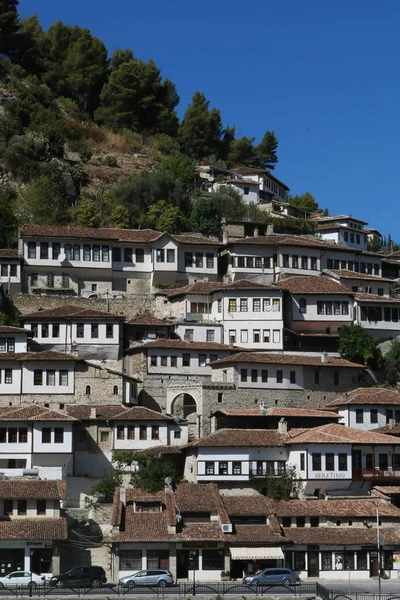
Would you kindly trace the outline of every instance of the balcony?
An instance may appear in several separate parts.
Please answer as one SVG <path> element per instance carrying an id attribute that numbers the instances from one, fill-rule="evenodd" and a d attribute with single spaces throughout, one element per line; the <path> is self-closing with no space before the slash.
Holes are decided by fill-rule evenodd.
<path id="1" fill-rule="evenodd" d="M 364 469 L 356 468 L 353 469 L 353 478 L 359 480 L 386 479 L 384 480 L 393 479 L 400 479 L 400 468 L 393 469 L 390 467 L 381 469 L 379 468 L 368 468 Z"/>
<path id="2" fill-rule="evenodd" d="M 250 476 L 255 478 L 260 477 L 264 477 L 264 478 L 268 476 L 277 477 L 281 476 L 285 474 L 285 470 L 280 469 L 262 468 L 257 468 L 255 469 L 250 469 L 249 474 Z"/>

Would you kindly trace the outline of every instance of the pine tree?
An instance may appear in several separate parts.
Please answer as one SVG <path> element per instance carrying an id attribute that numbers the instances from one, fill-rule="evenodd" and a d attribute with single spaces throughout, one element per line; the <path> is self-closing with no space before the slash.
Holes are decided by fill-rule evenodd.
<path id="1" fill-rule="evenodd" d="M 19 25 L 18 13 L 17 9 L 18 5 L 18 0 L 0 0 L 0 54 L 4 54 L 9 55 L 14 48 L 16 35 L 18 31 Z"/>
<path id="2" fill-rule="evenodd" d="M 260 143 L 256 148 L 255 151 L 257 155 L 259 163 L 266 169 L 273 170 L 278 162 L 277 151 L 278 145 L 278 141 L 273 130 L 272 132 L 267 130 L 263 137 L 262 141 Z"/>
<path id="3" fill-rule="evenodd" d="M 194 158 L 200 160 L 213 154 L 219 156 L 221 148 L 222 126 L 220 111 L 215 108 L 209 111 L 209 102 L 203 93 L 196 91 L 193 96 L 192 102 L 188 107 L 186 111 L 181 125 L 178 131 L 178 135 L 182 151 L 188 154 Z"/>

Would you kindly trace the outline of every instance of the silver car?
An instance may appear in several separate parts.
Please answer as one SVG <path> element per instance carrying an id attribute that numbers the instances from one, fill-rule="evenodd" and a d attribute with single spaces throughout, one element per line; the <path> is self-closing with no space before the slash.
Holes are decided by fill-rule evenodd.
<path id="1" fill-rule="evenodd" d="M 270 568 L 262 570 L 258 573 L 251 576 L 245 577 L 243 581 L 246 585 L 255 586 L 279 585 L 280 584 L 286 585 L 291 584 L 297 584 L 301 582 L 300 578 L 291 569 L 285 568 Z"/>
<path id="2" fill-rule="evenodd" d="M 119 584 L 127 588 L 132 588 L 136 586 L 150 586 L 165 587 L 174 583 L 173 575 L 169 570 L 153 569 L 142 570 L 134 574 L 123 577 L 119 580 Z"/>

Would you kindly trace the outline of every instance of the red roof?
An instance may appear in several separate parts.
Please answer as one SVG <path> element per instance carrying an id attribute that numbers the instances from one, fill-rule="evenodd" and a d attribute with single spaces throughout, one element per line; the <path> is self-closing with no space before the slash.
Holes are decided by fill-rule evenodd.
<path id="1" fill-rule="evenodd" d="M 393 303 L 396 304 L 400 304 L 400 298 L 394 298 L 381 296 L 373 294 L 361 293 L 356 292 L 355 295 L 355 299 L 360 302 L 370 302 L 376 304 L 376 303 L 383 304 Z"/>
<path id="2" fill-rule="evenodd" d="M 339 397 L 327 405 L 329 407 L 338 407 L 346 405 L 361 404 L 366 404 L 370 405 L 379 404 L 383 405 L 387 404 L 400 405 L 400 394 L 397 390 L 384 388 L 372 387 L 370 388 L 358 388 Z"/>
<path id="3" fill-rule="evenodd" d="M 64 412 L 52 410 L 35 404 L 26 404 L 24 405 L 8 407 L 0 407 L 0 421 L 65 421 L 70 422 L 75 420 L 74 418 L 64 413 Z"/>
<path id="4" fill-rule="evenodd" d="M 151 314 L 145 314 L 137 317 L 129 321 L 126 325 L 149 326 L 162 326 L 167 327 L 173 325 L 171 322 L 164 319 L 157 318 L 157 317 Z"/>
<path id="5" fill-rule="evenodd" d="M 365 431 L 348 427 L 334 423 L 331 423 L 306 430 L 298 435 L 293 434 L 293 429 L 289 433 L 292 437 L 286 444 L 346 444 L 394 444 L 398 445 L 399 441 L 397 437 L 376 433 L 372 431 Z"/>
<path id="6" fill-rule="evenodd" d="M 93 228 L 81 227 L 46 226 L 42 225 L 23 225 L 18 228 L 20 232 L 23 236 L 34 237 L 61 238 L 68 238 L 93 239 L 106 240 L 118 242 L 147 243 L 154 241 L 164 234 L 150 229 L 140 229 L 136 230 L 132 229 Z"/>
<path id="7" fill-rule="evenodd" d="M 174 349 L 186 351 L 202 350 L 205 351 L 235 351 L 231 346 L 214 342 L 188 342 L 180 340 L 164 339 L 157 339 L 157 340 L 138 345 L 128 349 L 130 352 L 140 349 Z"/>
<path id="8" fill-rule="evenodd" d="M 296 276 L 274 283 L 274 285 L 287 291 L 293 294 L 313 294 L 346 295 L 352 295 L 350 291 L 344 286 L 338 282 L 325 276 Z"/>
<path id="9" fill-rule="evenodd" d="M 40 310 L 29 314 L 23 315 L 23 320 L 27 322 L 34 320 L 63 319 L 92 320 L 104 319 L 109 320 L 122 320 L 126 319 L 123 315 L 119 315 L 104 311 L 90 309 L 83 306 L 69 305 L 63 305 L 47 310 Z"/>
<path id="10" fill-rule="evenodd" d="M 72 404 L 67 406 L 67 414 L 81 421 L 86 420 L 134 421 L 173 421 L 172 417 L 163 414 L 142 406 L 127 407 L 120 405 L 96 405 L 88 404 L 82 405 Z"/>
<path id="11" fill-rule="evenodd" d="M 302 418 L 306 417 L 315 418 L 333 418 L 338 419 L 339 415 L 335 412 L 331 411 L 314 409 L 270 407 L 271 408 L 260 409 L 262 408 L 254 409 L 219 409 L 214 412 L 223 414 L 227 416 L 246 416 L 269 417 L 275 417 L 279 418 L 294 417 Z"/>
<path id="12" fill-rule="evenodd" d="M 16 249 L 0 249 L 0 259 L 2 258 L 6 258 L 10 259 L 19 260 L 18 250 Z"/>
<path id="13" fill-rule="evenodd" d="M 24 480 L 15 479 L 11 480 L 0 480 L 0 498 L 5 499 L 11 498 L 20 499 L 47 499 L 62 500 L 67 498 L 67 490 L 66 481 L 48 480 Z"/>
<path id="14" fill-rule="evenodd" d="M 328 269 L 327 272 L 335 275 L 343 279 L 370 280 L 383 282 L 391 282 L 391 280 L 380 277 L 376 275 L 368 274 L 364 273 L 360 273 L 353 271 L 341 269 L 337 270 L 333 269 Z"/>
<path id="15" fill-rule="evenodd" d="M 64 540 L 68 538 L 67 527 L 67 519 L 62 517 L 52 518 L 39 518 L 21 518 L 4 521 L 0 521 L 0 540 L 53 540 Z"/>
<path id="16" fill-rule="evenodd" d="M 228 364 L 247 363 L 281 365 L 293 365 L 319 367 L 339 367 L 364 368 L 362 365 L 345 360 L 346 359 L 331 356 L 327 357 L 325 362 L 321 362 L 321 357 L 317 356 L 296 355 L 255 352 L 243 352 L 217 360 L 209 364 L 213 367 L 222 366 Z"/>
<path id="17" fill-rule="evenodd" d="M 283 446 L 288 439 L 288 434 L 279 433 L 277 430 L 265 429 L 221 429 L 213 433 L 187 445 L 187 447 L 245 447 L 272 447 Z"/>
<path id="18" fill-rule="evenodd" d="M 278 517 L 295 516 L 314 516 L 337 517 L 376 517 L 376 504 L 378 501 L 379 507 L 379 514 L 383 517 L 393 517 L 400 520 L 400 509 L 388 502 L 382 501 L 363 499 L 356 497 L 337 500 L 333 499 L 325 500 L 310 499 L 302 500 L 294 500 L 275 502 L 271 502 L 271 509 Z"/>

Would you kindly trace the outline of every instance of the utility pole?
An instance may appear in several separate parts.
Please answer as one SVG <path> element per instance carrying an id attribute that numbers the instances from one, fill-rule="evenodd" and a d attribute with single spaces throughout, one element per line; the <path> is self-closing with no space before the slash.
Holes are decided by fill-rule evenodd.
<path id="1" fill-rule="evenodd" d="M 379 596 L 380 598 L 381 592 L 381 552 L 380 535 L 379 514 L 379 504 L 376 500 L 374 503 L 376 508 L 376 512 L 377 532 L 377 543 L 378 565 L 378 590 Z"/>

